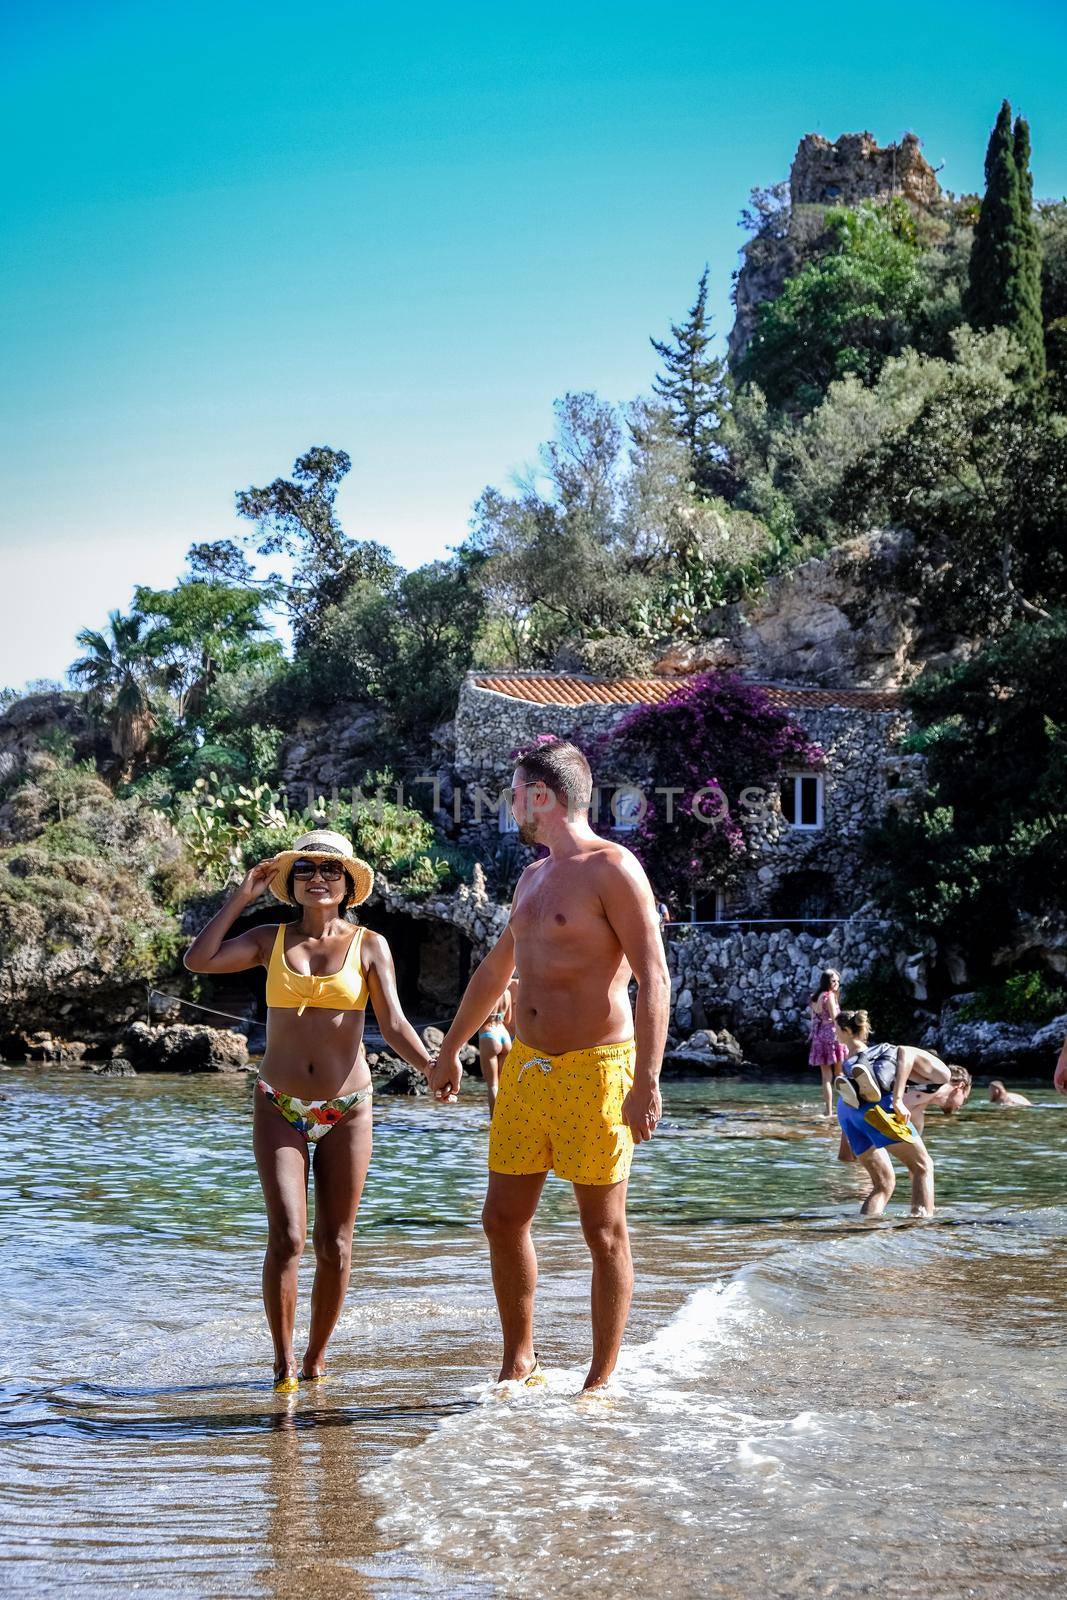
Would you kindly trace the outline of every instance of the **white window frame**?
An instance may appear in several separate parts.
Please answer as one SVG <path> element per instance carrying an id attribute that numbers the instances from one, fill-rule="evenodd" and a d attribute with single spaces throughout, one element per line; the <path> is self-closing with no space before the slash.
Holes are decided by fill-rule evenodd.
<path id="1" fill-rule="evenodd" d="M 612 830 L 621 833 L 627 833 L 635 830 L 642 817 L 644 810 L 641 793 L 633 786 L 620 786 L 613 794 L 613 800 L 617 793 L 612 815 Z M 626 815 L 623 808 L 631 803 L 634 807 L 634 814 Z"/>
<path id="2" fill-rule="evenodd" d="M 793 808 L 795 820 L 791 821 L 783 816 L 787 826 L 793 831 L 819 831 L 825 827 L 825 774 L 806 771 L 786 774 L 786 781 L 793 784 Z M 802 816 L 801 793 L 801 786 L 804 781 L 814 782 L 816 786 L 816 821 L 806 822 L 799 820 Z"/>
<path id="3" fill-rule="evenodd" d="M 715 910 L 714 921 L 718 923 L 726 920 L 726 898 L 725 891 L 720 887 L 716 886 L 714 890 L 715 900 Z M 696 922 L 696 892 L 694 888 L 690 894 L 689 918 L 690 922 Z"/>

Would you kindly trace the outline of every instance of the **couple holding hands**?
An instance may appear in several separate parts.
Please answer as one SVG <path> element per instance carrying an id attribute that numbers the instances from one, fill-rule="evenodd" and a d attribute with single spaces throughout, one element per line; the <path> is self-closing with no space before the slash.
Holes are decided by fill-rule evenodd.
<path id="1" fill-rule="evenodd" d="M 570 742 L 554 738 L 519 757 L 509 798 L 522 841 L 548 851 L 524 870 L 516 887 L 507 928 L 474 973 L 436 1059 L 430 1056 L 400 1007 L 392 959 L 385 938 L 348 920 L 347 912 L 370 895 L 374 876 L 340 835 L 316 831 L 252 870 L 186 952 L 186 967 L 199 973 L 229 973 L 260 966 L 267 968 L 267 1041 L 254 1101 L 253 1147 L 269 1218 L 262 1293 L 274 1346 L 274 1386 L 284 1392 L 324 1377 L 327 1344 L 342 1308 L 351 1268 L 352 1233 L 372 1150 L 371 1080 L 362 1045 L 368 1000 L 387 1046 L 426 1075 L 438 1101 L 455 1102 L 462 1077 L 459 1052 L 490 1016 L 517 971 L 521 979 L 514 1005 L 514 1040 L 503 1066 L 490 1132 L 488 1193 L 482 1214 L 503 1338 L 500 1381 L 543 1382 L 534 1348 L 533 1320 L 537 1265 L 530 1230 L 548 1171 L 572 1183 L 592 1264 L 592 1356 L 584 1387 L 602 1386 L 614 1369 L 629 1311 L 633 1279 L 626 1215 L 627 1184 L 634 1144 L 651 1138 L 662 1113 L 658 1081 L 667 1029 L 670 987 L 654 898 L 643 869 L 628 850 L 595 834 L 588 820 L 593 780 L 584 754 Z M 315 1184 L 314 1271 L 309 1340 L 299 1365 L 293 1347 L 299 1262 L 306 1242 L 308 1176 Z M 267 887 L 302 913 L 298 921 L 259 927 L 227 939 L 234 924 Z M 635 1011 L 628 996 L 631 978 L 639 984 Z"/>

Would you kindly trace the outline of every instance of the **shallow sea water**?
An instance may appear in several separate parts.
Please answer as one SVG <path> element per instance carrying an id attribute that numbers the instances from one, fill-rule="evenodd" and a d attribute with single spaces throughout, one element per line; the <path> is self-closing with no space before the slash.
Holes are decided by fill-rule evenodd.
<path id="1" fill-rule="evenodd" d="M 588 1269 L 570 1190 L 550 1179 L 536 1232 L 541 1264 L 538 1344 L 551 1381 L 545 1391 L 500 1392 L 491 1382 L 499 1346 L 479 1214 L 488 1128 L 479 1085 L 455 1109 L 384 1098 L 376 1108 L 376 1149 L 356 1241 L 353 1287 L 333 1346 L 330 1383 L 290 1398 L 273 1396 L 258 1283 L 264 1221 L 247 1135 L 251 1084 L 243 1079 L 103 1078 L 16 1067 L 0 1074 L 0 1220 L 6 1245 L 0 1361 L 0 1590 L 12 1594 L 403 1597 L 701 1595 L 1006 1597 L 1062 1595 L 1065 1585 L 1067 1102 L 1039 1086 L 1034 1109 L 1004 1113 L 975 1099 L 959 1118 L 929 1117 L 940 1207 L 933 1223 L 908 1224 L 903 1180 L 886 1224 L 859 1223 L 860 1172 L 836 1164 L 836 1127 L 818 1119 L 811 1085 L 667 1084 L 665 1125 L 636 1158 L 630 1205 L 638 1281 L 627 1346 L 610 1393 L 578 1397 L 588 1353 Z M 305 1329 L 311 1260 L 303 1272 L 300 1329 Z"/>

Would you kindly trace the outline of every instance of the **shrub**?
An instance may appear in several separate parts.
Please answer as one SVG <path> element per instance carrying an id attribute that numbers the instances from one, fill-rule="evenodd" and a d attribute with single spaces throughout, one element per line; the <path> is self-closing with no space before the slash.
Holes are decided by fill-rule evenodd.
<path id="1" fill-rule="evenodd" d="M 850 1009 L 866 1009 L 871 1019 L 872 1033 L 876 1040 L 907 1044 L 915 1042 L 916 1022 L 916 1006 L 905 984 L 889 961 L 877 963 L 865 972 L 849 982 L 842 1001 Z"/>
<path id="2" fill-rule="evenodd" d="M 1067 990 L 1051 985 L 1042 973 L 1035 971 L 1013 973 L 1001 983 L 983 987 L 959 1007 L 956 1015 L 961 1020 L 979 1020 L 1027 1024 L 1038 1027 L 1067 1012 Z"/>
<path id="3" fill-rule="evenodd" d="M 817 767 L 824 757 L 805 732 L 774 708 L 762 689 L 729 673 L 709 672 L 686 679 L 660 704 L 641 706 L 626 714 L 597 749 L 596 762 L 618 783 L 632 783 L 644 791 L 647 807 L 630 838 L 659 893 L 684 904 L 693 885 L 713 883 L 723 887 L 736 877 L 747 852 L 741 797 L 745 789 L 776 793 L 783 773 L 791 767 Z M 674 797 L 654 793 L 652 785 L 677 787 Z"/>

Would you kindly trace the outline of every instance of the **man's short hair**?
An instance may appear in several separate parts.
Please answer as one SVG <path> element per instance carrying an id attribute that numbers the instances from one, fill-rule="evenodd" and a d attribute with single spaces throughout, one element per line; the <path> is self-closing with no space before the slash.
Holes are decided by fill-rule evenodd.
<path id="1" fill-rule="evenodd" d="M 515 767 L 527 783 L 542 782 L 570 813 L 588 811 L 592 797 L 592 776 L 590 766 L 583 752 L 571 742 L 560 738 L 543 741 L 518 754 Z"/>

